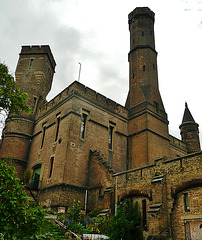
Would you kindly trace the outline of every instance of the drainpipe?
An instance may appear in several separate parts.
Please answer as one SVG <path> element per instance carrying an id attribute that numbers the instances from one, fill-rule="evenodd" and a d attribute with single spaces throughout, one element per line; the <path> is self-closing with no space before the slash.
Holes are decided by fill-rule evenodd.
<path id="1" fill-rule="evenodd" d="M 86 190 L 85 195 L 85 213 L 87 209 L 87 200 L 88 190 Z"/>
<path id="2" fill-rule="evenodd" d="M 117 186 L 118 176 L 116 176 L 115 179 L 115 216 L 117 212 Z"/>

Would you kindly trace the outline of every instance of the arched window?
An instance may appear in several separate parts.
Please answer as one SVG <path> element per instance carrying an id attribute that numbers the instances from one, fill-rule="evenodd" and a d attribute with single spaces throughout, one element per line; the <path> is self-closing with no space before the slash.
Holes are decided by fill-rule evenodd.
<path id="1" fill-rule="evenodd" d="M 37 191 L 38 188 L 40 176 L 41 169 L 41 165 L 37 167 L 34 169 L 34 171 L 32 179 L 31 187 L 32 189 L 36 189 Z"/>

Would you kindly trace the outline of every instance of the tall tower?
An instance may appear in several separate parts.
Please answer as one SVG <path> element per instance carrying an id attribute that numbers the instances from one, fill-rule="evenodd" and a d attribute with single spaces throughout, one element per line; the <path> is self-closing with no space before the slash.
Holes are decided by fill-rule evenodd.
<path id="1" fill-rule="evenodd" d="M 19 178 L 23 173 L 23 172 L 26 167 L 28 159 L 28 155 L 31 142 L 32 138 L 33 129 L 35 122 L 35 118 L 38 106 L 43 103 L 45 99 L 51 88 L 53 77 L 54 72 L 56 64 L 50 49 L 48 45 L 42 46 L 23 46 L 21 51 L 15 74 L 16 76 L 16 80 L 22 92 L 27 92 L 29 96 L 28 103 L 32 108 L 33 110 L 32 114 L 23 113 L 19 116 L 11 115 L 7 118 L 5 127 L 3 131 L 2 145 L 0 151 L 0 158 L 12 158 L 17 171 Z"/>
<path id="2" fill-rule="evenodd" d="M 128 58 L 129 60 L 129 92 L 126 104 L 126 106 L 129 110 L 129 168 L 133 168 L 142 166 L 152 164 L 156 158 L 165 156 L 170 157 L 169 139 L 168 130 L 168 122 L 167 117 L 160 94 L 158 85 L 157 62 L 157 53 L 155 49 L 154 32 L 154 13 L 147 7 L 140 8 L 138 7 L 129 14 L 130 46 L 130 50 Z"/>
<path id="3" fill-rule="evenodd" d="M 188 153 L 191 153 L 196 152 L 201 150 L 200 148 L 199 133 L 198 126 L 199 126 L 195 121 L 188 107 L 187 103 L 185 103 L 185 109 L 183 117 L 182 122 L 179 128 L 180 128 L 181 132 L 180 132 L 182 139 L 182 141 L 186 143 L 187 145 Z"/>

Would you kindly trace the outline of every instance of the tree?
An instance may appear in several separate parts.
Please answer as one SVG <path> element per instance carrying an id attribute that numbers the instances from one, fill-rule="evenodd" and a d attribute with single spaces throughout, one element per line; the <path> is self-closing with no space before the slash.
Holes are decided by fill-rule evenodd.
<path id="1" fill-rule="evenodd" d="M 25 237 L 32 236 L 40 227 L 43 221 L 44 213 L 40 207 L 32 206 L 28 203 L 28 198 L 24 191 L 24 187 L 21 184 L 19 179 L 15 177 L 15 168 L 7 165 L 7 163 L 0 159 L 0 219 L 0 236 L 3 235 L 5 239 L 22 239 Z"/>
<path id="2" fill-rule="evenodd" d="M 0 64 L 0 113 L 2 113 L 2 111 L 5 111 L 7 115 L 11 113 L 19 115 L 21 111 L 23 111 L 31 113 L 31 108 L 25 103 L 27 98 L 28 98 L 28 94 L 26 93 L 21 93 L 20 89 L 18 88 L 17 83 L 14 79 L 14 78 L 9 72 L 8 68 L 5 64 L 1 63 Z"/>

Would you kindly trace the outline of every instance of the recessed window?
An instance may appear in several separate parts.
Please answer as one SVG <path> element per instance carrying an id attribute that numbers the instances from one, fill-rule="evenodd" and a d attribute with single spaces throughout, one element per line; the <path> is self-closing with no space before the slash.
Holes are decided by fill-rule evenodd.
<path id="1" fill-rule="evenodd" d="M 54 157 L 51 157 L 50 161 L 50 165 L 49 178 L 51 178 L 53 169 Z"/>
<path id="2" fill-rule="evenodd" d="M 31 186 L 32 189 L 36 189 L 37 191 L 38 187 L 40 178 L 41 166 L 40 166 L 36 168 L 35 167 L 32 179 Z"/>
<path id="3" fill-rule="evenodd" d="M 184 204 L 185 212 L 190 212 L 189 202 L 189 198 L 188 193 L 184 193 Z"/>
<path id="4" fill-rule="evenodd" d="M 58 137 L 59 130 L 60 124 L 61 119 L 59 115 L 57 118 L 56 134 L 55 135 L 55 143 L 57 141 Z"/>
<path id="5" fill-rule="evenodd" d="M 145 73 L 146 68 L 145 64 L 144 66 L 143 64 L 143 70 Z"/>
<path id="6" fill-rule="evenodd" d="M 155 109 L 158 114 L 159 111 L 159 105 L 155 100 L 154 103 Z"/>
<path id="7" fill-rule="evenodd" d="M 34 59 L 30 59 L 29 67 L 30 69 L 33 65 Z"/>
<path id="8" fill-rule="evenodd" d="M 43 127 L 42 134 L 41 149 L 43 148 L 43 146 L 45 137 L 46 129 L 46 125 L 44 124 L 41 126 Z"/>
<path id="9" fill-rule="evenodd" d="M 85 135 L 86 126 L 87 118 L 88 115 L 84 113 L 82 113 L 81 122 L 81 123 L 80 138 L 84 139 Z"/>
<path id="10" fill-rule="evenodd" d="M 109 145 L 108 145 L 110 150 L 112 150 L 113 138 L 113 131 L 114 127 L 113 126 L 109 126 Z"/>

